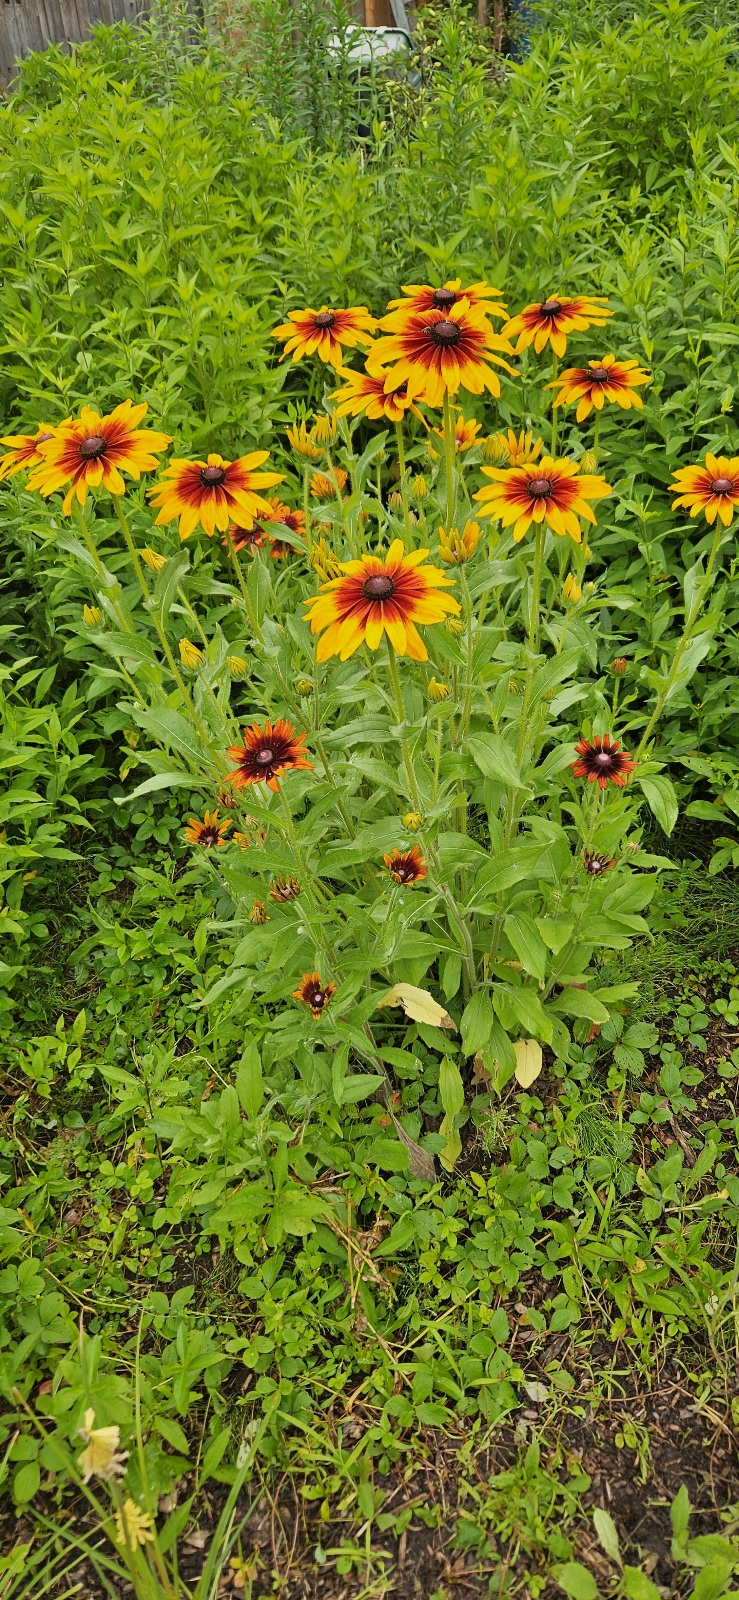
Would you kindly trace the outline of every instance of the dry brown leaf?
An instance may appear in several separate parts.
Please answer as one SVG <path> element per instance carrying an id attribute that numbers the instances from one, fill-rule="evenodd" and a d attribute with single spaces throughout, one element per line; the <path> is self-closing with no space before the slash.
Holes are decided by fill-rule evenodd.
<path id="1" fill-rule="evenodd" d="M 528 1088 L 540 1075 L 543 1065 L 543 1055 L 541 1047 L 537 1041 L 532 1039 L 520 1039 L 514 1043 L 514 1050 L 516 1057 L 515 1079 L 524 1088 Z"/>

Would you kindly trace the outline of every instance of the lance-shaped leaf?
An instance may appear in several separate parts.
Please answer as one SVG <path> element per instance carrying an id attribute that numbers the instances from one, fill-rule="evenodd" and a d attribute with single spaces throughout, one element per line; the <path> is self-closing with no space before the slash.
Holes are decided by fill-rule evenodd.
<path id="1" fill-rule="evenodd" d="M 427 990 L 419 988 L 407 983 L 402 982 L 396 984 L 382 995 L 377 1002 L 378 1006 L 402 1006 L 407 1016 L 415 1021 L 436 1027 L 456 1030 L 456 1024 L 446 1011 Z"/>

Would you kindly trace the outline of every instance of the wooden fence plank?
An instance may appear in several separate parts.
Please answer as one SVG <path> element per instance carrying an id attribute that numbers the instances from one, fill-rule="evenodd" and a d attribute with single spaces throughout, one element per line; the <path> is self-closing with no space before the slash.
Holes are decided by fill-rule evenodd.
<path id="1" fill-rule="evenodd" d="M 149 10 L 150 0 L 0 0 L 0 93 L 8 86 L 16 75 L 18 60 L 53 43 L 68 47 L 89 38 L 92 27 L 99 23 L 111 24 L 120 19 L 133 23 Z M 196 0 L 190 0 L 194 10 Z"/>

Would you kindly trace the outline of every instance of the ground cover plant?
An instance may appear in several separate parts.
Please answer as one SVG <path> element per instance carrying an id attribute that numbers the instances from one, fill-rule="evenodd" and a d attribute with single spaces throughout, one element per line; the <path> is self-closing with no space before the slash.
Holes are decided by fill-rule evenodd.
<path id="1" fill-rule="evenodd" d="M 539 36 L 521 65 L 499 61 L 464 11 L 422 14 L 416 76 L 372 83 L 373 105 L 325 44 L 342 16 L 305 14 L 306 43 L 277 7 L 258 10 L 259 32 L 200 38 L 176 15 L 140 34 L 105 29 L 71 61 L 54 52 L 31 60 L 1 114 L 3 379 L 3 924 L 3 1469 L 9 1508 L 0 1576 L 3 1596 L 429 1595 L 728 1596 L 739 1561 L 735 1481 L 739 1015 L 735 546 L 736 69 L 731 21 L 672 4 L 604 29 L 590 14 Z M 279 50 L 303 62 L 280 114 Z"/>

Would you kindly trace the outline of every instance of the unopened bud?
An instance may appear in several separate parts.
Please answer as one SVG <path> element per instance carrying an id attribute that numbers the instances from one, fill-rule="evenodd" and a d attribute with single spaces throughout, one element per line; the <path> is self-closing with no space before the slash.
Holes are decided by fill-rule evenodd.
<path id="1" fill-rule="evenodd" d="M 464 633 L 464 624 L 459 618 L 453 617 L 448 617 L 444 625 L 447 632 L 451 635 L 457 637 Z"/>
<path id="2" fill-rule="evenodd" d="M 631 840 L 627 842 L 626 847 L 630 854 L 634 854 L 638 853 L 640 849 L 640 845 L 637 841 Z"/>
<path id="3" fill-rule="evenodd" d="M 402 820 L 405 828 L 414 832 L 420 828 L 422 820 L 420 814 L 413 812 L 409 812 L 403 816 Z"/>
<path id="4" fill-rule="evenodd" d="M 201 650 L 195 646 L 188 639 L 184 638 L 179 640 L 179 653 L 183 666 L 190 670 L 196 670 L 202 664 L 203 658 L 203 654 Z"/>
<path id="5" fill-rule="evenodd" d="M 508 690 L 510 694 L 517 695 L 520 691 L 519 685 L 515 679 L 510 679 L 508 685 Z"/>
<path id="6" fill-rule="evenodd" d="M 403 499 L 401 493 L 394 491 L 388 495 L 388 504 L 391 509 L 396 510 L 402 510 L 403 506 Z"/>
<path id="7" fill-rule="evenodd" d="M 422 475 L 418 475 L 413 481 L 411 487 L 411 493 L 414 499 L 419 502 L 425 499 L 428 493 L 428 486 L 426 480 Z"/>
<path id="8" fill-rule="evenodd" d="M 336 423 L 330 415 L 322 415 L 317 418 L 311 431 L 310 437 L 316 445 L 322 448 L 329 446 L 333 443 L 336 437 Z"/>
<path id="9" fill-rule="evenodd" d="M 157 573 L 166 565 L 167 558 L 163 555 L 147 546 L 139 551 L 141 558 L 145 564 L 152 572 Z"/>
<path id="10" fill-rule="evenodd" d="M 482 459 L 489 464 L 496 464 L 508 460 L 510 452 L 504 435 L 498 434 L 485 437 L 482 446 Z"/>
<path id="11" fill-rule="evenodd" d="M 591 474 L 595 471 L 597 464 L 597 458 L 594 450 L 586 450 L 583 454 L 579 462 L 579 470 L 584 474 Z"/>
<path id="12" fill-rule="evenodd" d="M 237 680 L 241 679 L 247 676 L 247 664 L 245 659 L 239 656 L 233 655 L 229 655 L 226 659 L 226 664 L 229 672 L 232 679 Z"/>
<path id="13" fill-rule="evenodd" d="M 299 679 L 297 685 L 297 690 L 301 697 L 307 697 L 311 695 L 313 691 L 313 685 L 310 679 Z"/>
<path id="14" fill-rule="evenodd" d="M 91 606 L 86 604 L 83 609 L 83 620 L 86 626 L 93 628 L 97 628 L 102 624 L 103 618 L 101 610 L 96 606 Z"/>
<path id="15" fill-rule="evenodd" d="M 440 455 L 430 440 L 427 443 L 427 451 L 430 462 L 435 463 L 440 459 Z"/>
<path id="16" fill-rule="evenodd" d="M 615 657 L 611 664 L 611 671 L 615 677 L 622 677 L 626 674 L 628 665 L 627 659 L 622 657 Z"/>
<path id="17" fill-rule="evenodd" d="M 580 584 L 574 577 L 572 573 L 568 573 L 563 585 L 562 594 L 564 600 L 568 603 L 573 605 L 578 604 L 582 597 L 582 588 Z"/>
<path id="18" fill-rule="evenodd" d="M 263 924 L 268 920 L 267 915 L 266 904 L 255 897 L 251 910 L 248 915 L 248 919 L 252 924 L 259 925 Z"/>
<path id="19" fill-rule="evenodd" d="M 427 691 L 430 699 L 435 702 L 444 702 L 449 696 L 450 691 L 448 686 L 432 677 L 428 684 Z"/>

